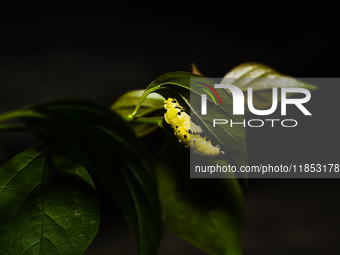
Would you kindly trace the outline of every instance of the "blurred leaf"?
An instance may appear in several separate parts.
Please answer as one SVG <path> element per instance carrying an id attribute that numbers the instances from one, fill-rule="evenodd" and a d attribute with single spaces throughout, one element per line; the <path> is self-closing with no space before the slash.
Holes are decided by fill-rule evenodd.
<path id="1" fill-rule="evenodd" d="M 111 107 L 111 109 L 118 113 L 118 114 L 122 116 L 126 116 L 132 113 L 139 101 L 144 91 L 145 90 L 133 90 L 135 91 L 130 91 L 121 96 Z M 158 94 L 154 93 L 149 95 L 143 102 L 136 116 L 137 117 L 148 116 L 153 117 L 158 116 L 162 116 L 164 112 L 164 98 Z M 158 128 L 156 125 L 144 124 L 137 124 L 131 123 L 136 136 L 142 137 L 153 132 Z"/>
<path id="2" fill-rule="evenodd" d="M 0 227 L 1 231 L 0 240 L 0 254 L 75 254 L 82 254 L 95 236 L 99 227 L 99 207 L 97 194 L 90 176 L 83 167 L 55 153 L 48 151 L 43 144 L 22 152 L 0 168 Z"/>
<path id="3" fill-rule="evenodd" d="M 121 96 L 110 108 L 114 110 L 122 116 L 126 116 L 130 114 L 135 108 L 135 107 L 140 100 L 141 97 L 144 92 L 144 90 L 133 90 L 135 91 L 130 91 Z M 164 108 L 164 101 L 165 99 L 161 96 L 157 94 L 154 94 L 156 93 L 148 95 L 148 96 L 143 102 L 138 112 L 138 116 L 144 116 L 148 115 L 156 110 L 163 110 Z"/>
<path id="4" fill-rule="evenodd" d="M 134 132 L 137 137 L 143 137 L 157 130 L 157 125 L 149 124 L 138 124 L 132 123 L 132 125 Z"/>
<path id="5" fill-rule="evenodd" d="M 281 88 L 284 87 L 297 87 L 304 88 L 310 90 L 314 90 L 318 88 L 314 86 L 309 84 L 307 84 L 288 76 L 279 73 L 267 66 L 257 63 L 243 63 L 233 69 L 225 75 L 220 84 L 231 84 L 237 86 L 243 90 L 245 95 L 245 102 L 247 102 L 247 91 L 248 87 L 253 88 L 253 104 L 256 109 L 263 109 L 268 107 L 272 105 L 272 88 L 275 87 Z M 280 101 L 280 93 L 278 93 L 278 98 Z"/>
<path id="6" fill-rule="evenodd" d="M 241 254 L 241 233 L 243 222 L 243 200 L 240 188 L 236 179 L 231 178 L 225 179 L 190 179 L 189 166 L 190 168 L 190 159 L 189 150 L 185 149 L 182 144 L 169 140 L 155 156 L 154 161 L 157 173 L 158 186 L 162 212 L 163 222 L 168 229 L 180 237 L 192 243 L 200 248 L 213 254 L 226 254 L 237 255 Z M 225 162 L 220 160 L 211 160 L 212 164 L 225 164 Z"/>
<path id="7" fill-rule="evenodd" d="M 154 173 L 151 169 L 151 161 L 147 152 L 128 125 L 112 111 L 102 105 L 86 100 L 60 100 L 30 106 L 13 115 L 25 122 L 33 130 L 41 130 L 35 134 L 59 153 L 82 165 L 88 170 L 94 173 L 117 202 L 124 213 L 136 240 L 140 254 L 152 255 L 157 253 L 161 232 L 161 228 L 156 183 Z"/>

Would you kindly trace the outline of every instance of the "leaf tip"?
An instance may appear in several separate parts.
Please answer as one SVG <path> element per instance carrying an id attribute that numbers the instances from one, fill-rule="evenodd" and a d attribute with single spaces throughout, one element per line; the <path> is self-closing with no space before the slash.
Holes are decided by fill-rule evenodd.
<path id="1" fill-rule="evenodd" d="M 198 69 L 194 62 L 191 63 L 192 71 L 191 71 L 193 74 L 202 75 L 202 74 Z"/>

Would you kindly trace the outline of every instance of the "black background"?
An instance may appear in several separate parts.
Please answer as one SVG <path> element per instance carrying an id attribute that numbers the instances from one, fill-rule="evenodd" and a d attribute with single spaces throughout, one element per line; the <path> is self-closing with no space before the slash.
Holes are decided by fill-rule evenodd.
<path id="1" fill-rule="evenodd" d="M 190 71 L 193 61 L 203 74 L 210 77 L 221 77 L 236 65 L 249 61 L 256 61 L 270 66 L 282 73 L 297 77 L 338 77 L 339 36 L 338 7 L 324 2 L 296 1 L 292 4 L 276 2 L 214 2 L 210 1 L 149 3 L 143 2 L 112 3 L 108 6 L 53 5 L 49 6 L 15 6 L 1 8 L 0 22 L 0 112 L 8 111 L 33 102 L 59 98 L 91 98 L 110 106 L 123 92 L 134 89 L 142 89 L 159 76 L 170 71 Z M 340 225 L 338 196 L 340 180 L 291 180 L 273 180 L 249 180 L 250 198 L 245 200 L 244 254 L 340 254 L 338 243 Z M 292 163 L 318 159 L 327 163 L 339 163 L 337 98 L 339 89 L 335 87 L 332 91 L 321 89 L 313 94 L 309 106 L 312 113 L 317 113 L 314 126 L 307 130 L 300 130 L 293 136 L 276 136 L 268 130 L 258 131 L 248 130 L 248 150 L 250 162 Z M 102 219 L 100 232 L 85 254 L 137 254 L 136 247 L 126 221 L 113 200 L 99 185 Z M 28 134 L 7 133 L 0 136 L 0 141 L 6 149 L 2 157 L 3 161 L 38 142 Z M 205 254 L 165 231 L 159 254 Z M 150 145 L 151 152 L 156 149 L 154 140 L 162 140 L 161 132 L 143 139 Z M 324 114 L 325 106 L 332 108 L 330 113 Z"/>

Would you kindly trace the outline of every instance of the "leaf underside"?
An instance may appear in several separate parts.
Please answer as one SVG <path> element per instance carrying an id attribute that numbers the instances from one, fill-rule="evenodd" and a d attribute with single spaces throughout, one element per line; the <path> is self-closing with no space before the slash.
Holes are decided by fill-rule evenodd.
<path id="1" fill-rule="evenodd" d="M 23 254 L 82 254 L 95 236 L 99 227 L 99 205 L 96 191 L 90 176 L 83 167 L 53 152 L 49 152 L 43 144 L 31 148 L 19 154 L 0 168 L 0 254 L 16 255 Z"/>

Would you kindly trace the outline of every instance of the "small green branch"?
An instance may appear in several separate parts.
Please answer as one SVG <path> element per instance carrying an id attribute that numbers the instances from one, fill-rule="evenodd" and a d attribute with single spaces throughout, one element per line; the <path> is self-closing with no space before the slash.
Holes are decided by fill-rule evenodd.
<path id="1" fill-rule="evenodd" d="M 139 110 L 142 104 L 148 95 L 160 89 L 160 88 L 161 87 L 157 86 L 153 88 L 145 91 L 139 101 L 134 110 L 130 115 L 123 117 L 124 120 L 128 122 L 130 122 L 134 121 L 135 117 Z M 155 124 L 153 123 L 144 123 L 147 124 Z"/>

